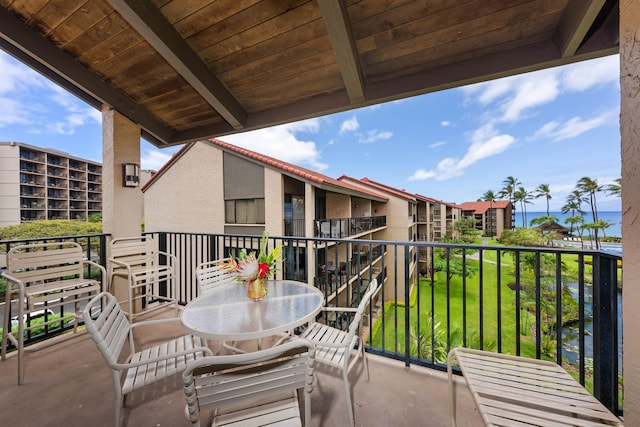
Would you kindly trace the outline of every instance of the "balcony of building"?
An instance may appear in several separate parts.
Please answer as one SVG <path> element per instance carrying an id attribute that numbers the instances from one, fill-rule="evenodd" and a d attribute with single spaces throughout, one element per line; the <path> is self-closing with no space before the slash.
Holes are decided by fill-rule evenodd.
<path id="1" fill-rule="evenodd" d="M 353 375 L 357 425 L 380 425 L 374 420 L 391 419 L 421 424 L 418 420 L 434 420 L 432 425 L 448 425 L 444 355 L 451 347 L 461 345 L 549 360 L 561 365 L 616 414 L 622 414 L 621 289 L 621 255 L 614 253 L 557 248 L 526 248 L 383 241 L 272 237 L 268 245 L 283 244 L 284 261 L 280 270 L 283 277 L 305 281 L 323 290 L 327 304 L 350 306 L 357 304 L 368 281 L 376 277 L 383 287 L 367 314 L 371 327 L 365 331 L 367 352 L 372 355 L 371 382 L 367 383 L 358 372 Z M 48 399 L 41 411 L 3 411 L 28 426 L 32 417 L 54 417 L 58 424 L 100 414 L 99 420 L 110 420 L 113 400 L 108 370 L 92 343 L 84 336 L 27 355 L 27 385 L 15 386 L 15 362 L 12 358 L 0 363 L 0 405 L 27 405 L 29 400 L 18 398 L 24 393 L 40 392 L 59 397 Z M 175 255 L 178 261 L 179 297 L 184 305 L 198 295 L 194 268 L 201 262 L 226 256 L 237 247 L 258 248 L 259 236 L 216 235 L 180 233 L 152 233 L 160 249 Z M 183 425 L 180 385 L 168 382 L 159 391 L 146 390 L 131 397 L 124 425 L 140 425 L 137 420 L 156 416 L 160 406 L 170 425 Z M 346 413 L 339 381 L 320 370 L 314 400 L 314 425 L 343 425 Z M 74 236 L 85 248 L 87 257 L 105 264 L 106 235 Z M 480 418 L 469 400 L 458 419 L 468 425 L 480 425 Z M 417 271 L 412 251 L 430 254 L 426 265 L 420 264 L 421 271 Z M 66 366 L 63 361 L 73 360 L 74 376 L 50 367 Z M 347 318 L 320 319 L 340 327 L 350 323 Z M 58 332 L 52 329 L 44 336 L 28 336 L 27 340 L 34 343 Z M 4 252 L 20 242 L 0 242 L 0 252 Z M 87 384 L 92 385 L 88 396 L 77 392 Z M 338 286 L 326 286 L 334 275 Z M 467 388 L 462 384 L 457 391 L 465 395 Z M 76 393 L 62 393 L 67 386 Z M 434 338 L 436 345 L 422 346 L 430 341 Z"/>
<path id="2" fill-rule="evenodd" d="M 386 227 L 386 216 L 369 216 L 365 217 L 337 218 L 317 220 L 314 221 L 315 233 L 315 237 L 338 239 L 360 236 Z"/>

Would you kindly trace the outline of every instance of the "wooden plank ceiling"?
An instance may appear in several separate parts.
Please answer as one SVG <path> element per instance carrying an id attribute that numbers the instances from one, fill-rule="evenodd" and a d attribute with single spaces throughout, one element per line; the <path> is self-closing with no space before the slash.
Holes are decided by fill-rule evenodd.
<path id="1" fill-rule="evenodd" d="M 0 0 L 0 47 L 96 107 L 107 104 L 142 126 L 144 137 L 159 147 L 265 127 L 482 81 L 611 54 L 618 53 L 618 0 L 302 0 Z"/>

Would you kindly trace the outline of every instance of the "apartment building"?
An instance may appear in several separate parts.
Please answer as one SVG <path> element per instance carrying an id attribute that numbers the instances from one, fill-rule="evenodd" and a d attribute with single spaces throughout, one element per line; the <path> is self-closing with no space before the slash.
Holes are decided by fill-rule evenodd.
<path id="1" fill-rule="evenodd" d="M 475 228 L 481 232 L 483 236 L 492 237 L 500 236 L 504 229 L 511 229 L 513 222 L 513 204 L 508 200 L 498 200 L 494 201 L 487 201 L 465 202 L 459 206 L 462 217 L 472 217 L 475 221 Z"/>
<path id="2" fill-rule="evenodd" d="M 360 188 L 313 171 L 217 140 L 208 140 L 186 145 L 143 186 L 145 230 L 236 235 L 260 235 L 264 229 L 273 236 L 310 237 L 351 239 L 354 243 L 327 243 L 325 248 L 315 251 L 295 242 L 286 249 L 287 264 L 281 273 L 284 277 L 312 283 L 332 295 L 329 299 L 361 289 L 366 283 L 357 283 L 363 275 L 356 274 L 359 267 L 365 268 L 364 258 L 374 257 L 373 263 L 367 263 L 366 268 L 373 267 L 368 277 L 381 273 L 382 248 L 378 245 L 358 245 L 357 239 L 384 239 L 387 226 L 388 204 L 389 198 L 382 193 Z M 234 247 L 223 248 L 225 256 L 233 253 Z"/>
<path id="3" fill-rule="evenodd" d="M 100 163 L 72 156 L 67 153 L 56 150 L 41 148 L 17 142 L 0 142 L 0 227 L 34 220 L 73 219 L 86 220 L 91 213 L 102 214 L 102 167 Z"/>

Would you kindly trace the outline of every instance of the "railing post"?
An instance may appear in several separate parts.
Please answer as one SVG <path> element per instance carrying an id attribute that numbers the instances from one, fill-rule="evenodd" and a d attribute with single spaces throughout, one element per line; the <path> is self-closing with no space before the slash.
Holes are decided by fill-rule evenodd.
<path id="1" fill-rule="evenodd" d="M 163 252 L 167 252 L 167 232 L 158 232 L 158 250 Z M 167 290 L 167 284 L 166 280 L 162 280 L 164 281 L 159 282 L 159 291 L 161 295 L 169 296 Z M 161 264 L 167 264 L 166 256 L 160 254 L 157 261 Z M 173 266 L 174 270 L 178 268 L 178 266 Z M 176 295 L 172 295 L 172 297 L 176 298 Z"/>
<path id="2" fill-rule="evenodd" d="M 613 412 L 617 413 L 617 364 L 618 357 L 617 332 L 617 305 L 616 270 L 612 268 L 612 259 L 601 254 L 593 254 L 593 345 L 594 367 L 594 376 L 593 380 L 594 396 Z"/>
<path id="3" fill-rule="evenodd" d="M 404 265 L 403 271 L 404 293 L 405 335 L 405 366 L 410 366 L 410 342 L 411 338 L 410 325 L 410 289 L 409 266 L 409 259 L 410 253 L 408 245 L 404 245 Z"/>

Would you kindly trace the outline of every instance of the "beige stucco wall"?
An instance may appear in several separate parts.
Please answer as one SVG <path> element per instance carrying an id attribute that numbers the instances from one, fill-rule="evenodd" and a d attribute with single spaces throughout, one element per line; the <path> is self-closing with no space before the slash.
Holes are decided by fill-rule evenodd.
<path id="1" fill-rule="evenodd" d="M 326 195 L 326 218 L 332 219 L 341 218 L 348 218 L 351 216 L 350 197 L 346 195 L 342 194 L 327 192 Z"/>
<path id="2" fill-rule="evenodd" d="M 635 326 L 640 324 L 640 312 L 637 308 L 637 304 L 640 299 L 640 82 L 640 0 L 622 0 L 620 4 L 620 57 L 621 111 L 620 120 L 621 136 L 622 190 L 622 227 L 624 262 L 623 277 L 623 341 L 624 421 L 626 426 L 640 426 L 640 329 Z"/>
<path id="3" fill-rule="evenodd" d="M 189 149 L 153 183 L 145 189 L 144 198 L 144 209 L 145 231 L 199 232 L 204 233 L 224 233 L 224 211 L 223 176 L 223 151 L 204 143 L 196 143 Z"/>
<path id="4" fill-rule="evenodd" d="M 283 180 L 282 173 L 268 168 L 264 168 L 265 174 L 265 229 L 273 236 L 280 236 L 284 235 L 284 201 Z"/>

